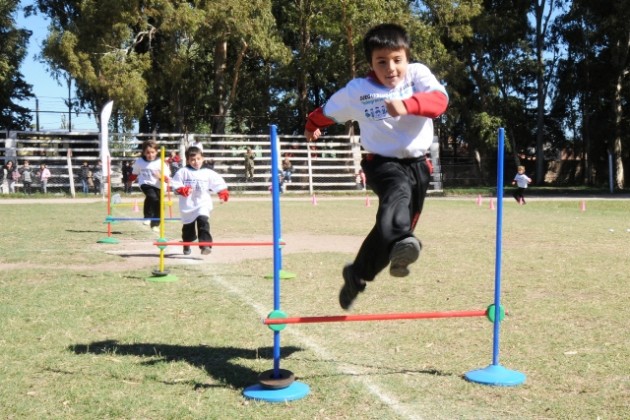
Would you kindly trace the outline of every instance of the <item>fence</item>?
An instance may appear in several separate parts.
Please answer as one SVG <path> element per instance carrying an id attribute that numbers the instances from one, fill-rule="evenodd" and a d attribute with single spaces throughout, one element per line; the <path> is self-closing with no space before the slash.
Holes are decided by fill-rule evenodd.
<path id="1" fill-rule="evenodd" d="M 132 163 L 140 154 L 140 147 L 143 141 L 150 138 L 154 139 L 167 150 L 167 155 L 172 151 L 177 151 L 183 159 L 185 148 L 193 144 L 202 146 L 206 163 L 223 176 L 234 193 L 251 194 L 268 193 L 271 182 L 271 155 L 269 135 L 156 134 L 146 134 L 112 133 L 109 137 L 109 147 L 111 158 L 111 180 L 113 192 L 122 192 L 124 188 L 122 181 L 122 167 L 126 161 Z M 359 175 L 361 157 L 364 152 L 360 145 L 358 136 L 326 136 L 313 143 L 306 143 L 303 136 L 279 136 L 280 157 L 289 157 L 293 167 L 291 182 L 283 183 L 284 193 L 300 193 L 355 192 L 363 189 Z M 48 193 L 60 195 L 71 195 L 72 185 L 78 185 L 79 168 L 85 162 L 94 167 L 99 160 L 99 132 L 70 133 L 66 132 L 8 132 L 0 137 L 0 152 L 5 162 L 11 160 L 21 167 L 26 159 L 35 170 L 44 162 L 52 174 L 48 184 Z M 431 148 L 431 157 L 435 167 L 430 189 L 440 191 L 442 186 L 438 144 L 436 139 Z M 253 181 L 246 180 L 244 154 L 247 147 L 251 147 L 256 154 Z M 19 180 L 15 185 L 17 193 L 22 192 L 22 184 Z M 138 186 L 134 184 L 131 194 L 140 192 Z M 102 191 L 91 191 L 97 195 Z M 35 179 L 34 188 L 38 187 Z"/>

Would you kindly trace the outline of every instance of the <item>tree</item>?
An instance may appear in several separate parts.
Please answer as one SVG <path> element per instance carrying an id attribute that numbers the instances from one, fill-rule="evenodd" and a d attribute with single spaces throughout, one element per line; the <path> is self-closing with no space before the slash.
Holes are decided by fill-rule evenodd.
<path id="1" fill-rule="evenodd" d="M 19 0 L 2 0 L 0 4 L 0 106 L 2 111 L 0 115 L 0 127 L 6 130 L 25 130 L 30 127 L 32 117 L 27 108 L 20 106 L 17 102 L 25 99 L 32 98 L 32 85 L 27 84 L 19 70 L 20 66 L 27 54 L 27 47 L 31 32 L 25 29 L 17 29 L 14 17 L 19 4 Z"/>
<path id="2" fill-rule="evenodd" d="M 570 54 L 563 64 L 564 69 L 562 89 L 564 98 L 572 96 L 580 99 L 578 104 L 580 114 L 573 119 L 580 124 L 585 146 L 585 153 L 589 163 L 593 161 L 593 168 L 587 171 L 587 180 L 591 180 L 593 173 L 607 173 L 607 154 L 612 153 L 614 157 L 615 187 L 622 190 L 625 185 L 624 162 L 630 143 L 628 132 L 630 128 L 628 116 L 624 113 L 630 94 L 628 79 L 630 68 L 630 9 L 622 3 L 610 2 L 592 2 L 581 0 L 574 0 L 570 10 L 562 17 L 563 25 L 558 29 L 565 41 Z M 571 83 L 571 71 L 578 77 Z"/>

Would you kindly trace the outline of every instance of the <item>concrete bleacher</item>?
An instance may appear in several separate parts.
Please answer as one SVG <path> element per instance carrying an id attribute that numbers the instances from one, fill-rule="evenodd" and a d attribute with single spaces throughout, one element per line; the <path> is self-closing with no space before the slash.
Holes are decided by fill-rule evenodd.
<path id="1" fill-rule="evenodd" d="M 179 152 L 183 159 L 185 148 L 195 142 L 201 142 L 206 162 L 213 162 L 215 170 L 222 175 L 235 193 L 250 194 L 267 193 L 271 184 L 271 156 L 269 135 L 152 134 L 113 134 L 109 136 L 112 191 L 122 190 L 121 168 L 125 161 L 133 162 L 140 154 L 140 145 L 146 139 L 153 138 L 165 148 L 166 158 L 173 149 Z M 359 136 L 326 136 L 314 143 L 306 143 L 302 136 L 279 136 L 279 167 L 283 156 L 289 156 L 294 169 L 291 183 L 285 183 L 285 193 L 301 193 L 352 192 L 361 191 L 356 181 L 363 152 L 359 142 Z M 100 160 L 99 132 L 9 132 L 0 137 L 0 161 L 14 160 L 21 166 L 24 160 L 29 160 L 32 166 L 38 168 L 40 163 L 46 163 L 52 174 L 48 187 L 49 193 L 68 195 L 70 191 L 69 162 L 73 173 L 75 188 L 77 190 L 79 168 L 85 160 L 91 166 Z M 254 178 L 252 182 L 245 182 L 244 154 L 246 147 L 251 147 L 256 153 Z M 431 189 L 441 190 L 439 151 L 432 146 L 431 155 L 435 169 Z M 134 184 L 134 191 L 139 192 L 139 188 Z"/>

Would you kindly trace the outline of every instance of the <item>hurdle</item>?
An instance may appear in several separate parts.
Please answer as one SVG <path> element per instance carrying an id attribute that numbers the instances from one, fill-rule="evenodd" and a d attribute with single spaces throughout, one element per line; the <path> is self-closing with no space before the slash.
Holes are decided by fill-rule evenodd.
<path id="1" fill-rule="evenodd" d="M 305 398 L 310 391 L 308 385 L 295 380 L 295 374 L 285 369 L 280 369 L 280 332 L 289 324 L 365 321 L 389 321 L 393 320 L 478 317 L 486 316 L 493 324 L 493 352 L 492 363 L 488 367 L 467 372 L 464 376 L 467 380 L 484 385 L 499 386 L 515 386 L 525 382 L 525 374 L 507 369 L 499 364 L 499 326 L 505 315 L 505 310 L 500 304 L 501 254 L 504 153 L 504 128 L 499 128 L 498 155 L 499 159 L 497 181 L 497 216 L 494 302 L 485 310 L 430 312 L 328 316 L 290 317 L 280 310 L 279 265 L 276 257 L 279 247 L 274 245 L 274 288 L 273 293 L 274 309 L 263 321 L 273 332 L 274 343 L 273 354 L 273 369 L 264 372 L 259 375 L 259 383 L 248 387 L 242 392 L 246 398 L 270 402 L 285 402 Z M 279 242 L 279 186 L 275 176 L 272 180 L 274 234 L 274 244 Z M 271 131 L 272 173 L 276 173 L 278 165 L 278 145 L 276 127 L 272 124 Z"/>
<path id="2" fill-rule="evenodd" d="M 119 239 L 112 237 L 111 223 L 138 221 L 155 221 L 159 220 L 161 224 L 165 221 L 176 221 L 181 219 L 172 217 L 172 201 L 170 198 L 170 186 L 164 182 L 164 174 L 165 151 L 163 145 L 161 148 L 161 169 L 162 173 L 161 180 L 161 191 L 166 186 L 168 189 L 169 198 L 168 202 L 164 202 L 163 196 L 160 199 L 160 205 L 161 209 L 167 203 L 169 207 L 169 218 L 164 219 L 163 217 L 156 218 L 122 217 L 114 217 L 112 214 L 112 208 L 118 206 L 127 205 L 123 203 L 112 204 L 111 183 L 111 158 L 109 155 L 108 148 L 104 147 L 107 158 L 106 162 L 107 178 L 107 189 L 106 193 L 107 205 L 107 214 L 104 221 L 107 225 L 107 236 L 96 241 L 97 243 L 112 244 L 119 244 Z M 101 143 L 107 144 L 108 138 L 101 138 Z M 103 170 L 105 170 L 105 165 L 103 165 Z M 136 205 L 137 203 L 131 204 Z"/>

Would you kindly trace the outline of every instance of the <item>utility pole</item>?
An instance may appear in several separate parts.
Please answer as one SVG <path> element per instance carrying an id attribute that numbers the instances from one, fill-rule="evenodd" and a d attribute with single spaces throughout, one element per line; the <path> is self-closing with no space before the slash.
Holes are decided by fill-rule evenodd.
<path id="1" fill-rule="evenodd" d="M 71 132 L 72 130 L 72 121 L 71 116 L 72 112 L 71 91 L 71 79 L 70 75 L 67 76 L 68 92 L 68 115 L 69 113 L 68 122 L 68 131 Z"/>

